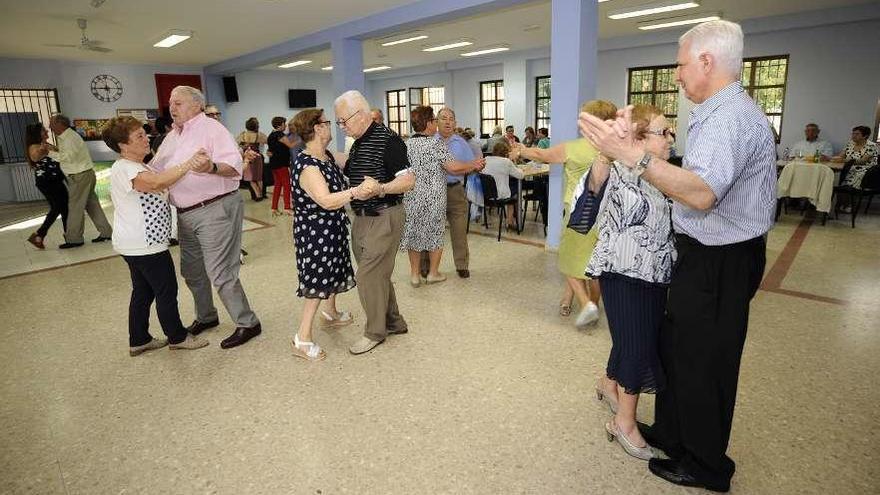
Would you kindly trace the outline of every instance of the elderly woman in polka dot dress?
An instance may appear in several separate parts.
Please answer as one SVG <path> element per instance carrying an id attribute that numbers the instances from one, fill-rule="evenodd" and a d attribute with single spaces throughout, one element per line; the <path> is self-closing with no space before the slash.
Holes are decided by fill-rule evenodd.
<path id="1" fill-rule="evenodd" d="M 356 284 L 350 258 L 348 234 L 348 219 L 343 207 L 354 199 L 365 200 L 378 190 L 378 183 L 370 178 L 356 188 L 346 188 L 345 178 L 327 147 L 331 139 L 330 121 L 326 119 L 322 109 L 307 109 L 298 113 L 293 120 L 295 131 L 307 145 L 295 158 L 292 179 L 294 206 L 294 239 L 296 251 L 296 263 L 299 276 L 298 296 L 306 299 L 300 325 L 293 341 L 294 355 L 312 361 L 324 359 L 327 353 L 312 341 L 313 321 L 322 299 L 327 301 L 322 317 L 329 326 L 343 326 L 352 323 L 352 315 L 348 312 L 340 312 L 336 309 L 335 295 L 352 289 Z"/>

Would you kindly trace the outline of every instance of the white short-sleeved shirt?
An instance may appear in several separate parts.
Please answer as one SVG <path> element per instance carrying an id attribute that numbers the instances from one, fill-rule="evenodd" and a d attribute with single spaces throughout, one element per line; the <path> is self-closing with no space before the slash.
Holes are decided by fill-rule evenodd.
<path id="1" fill-rule="evenodd" d="M 112 165 L 110 177 L 111 195 L 115 210 L 114 214 L 112 244 L 115 251 L 126 256 L 138 256 L 154 254 L 167 250 L 171 231 L 171 214 L 167 192 L 157 193 L 144 193 L 133 189 L 132 180 L 140 173 L 151 170 L 144 164 L 121 158 Z"/>

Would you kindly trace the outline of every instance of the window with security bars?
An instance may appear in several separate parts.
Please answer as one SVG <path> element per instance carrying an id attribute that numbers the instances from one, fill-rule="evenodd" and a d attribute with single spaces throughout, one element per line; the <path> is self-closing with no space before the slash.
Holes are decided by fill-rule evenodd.
<path id="1" fill-rule="evenodd" d="M 550 113 L 551 91 L 551 83 L 550 76 L 536 77 L 535 125 L 535 130 L 546 127 L 550 128 Z"/>
<path id="2" fill-rule="evenodd" d="M 742 83 L 744 88 L 756 103 L 764 112 L 776 132 L 777 144 L 781 133 L 787 76 L 788 55 L 778 55 L 765 57 L 747 58 L 743 60 Z"/>
<path id="3" fill-rule="evenodd" d="M 25 127 L 30 124 L 41 123 L 48 129 L 50 116 L 59 112 L 58 94 L 56 89 L 34 89 L 0 88 L 0 163 L 11 163 L 25 161 Z M 54 137 L 50 132 L 50 141 L 54 143 Z"/>
<path id="4" fill-rule="evenodd" d="M 493 80 L 480 82 L 480 129 L 481 135 L 491 135 L 494 128 L 504 123 L 504 93 L 503 80 Z"/>
<path id="5" fill-rule="evenodd" d="M 669 122 L 670 127 L 675 129 L 677 124 L 678 101 L 679 89 L 675 79 L 676 65 L 633 68 L 629 69 L 627 104 L 651 104 L 660 109 Z"/>
<path id="6" fill-rule="evenodd" d="M 422 105 L 429 106 L 433 108 L 435 116 L 445 105 L 445 87 L 418 87 L 416 88 L 409 88 L 410 107 L 410 111 L 416 107 Z"/>
<path id="7" fill-rule="evenodd" d="M 406 92 L 404 89 L 386 91 L 386 96 L 387 118 L 386 120 L 387 126 L 399 135 L 404 135 L 408 133 L 407 116 L 408 116 L 406 102 Z"/>

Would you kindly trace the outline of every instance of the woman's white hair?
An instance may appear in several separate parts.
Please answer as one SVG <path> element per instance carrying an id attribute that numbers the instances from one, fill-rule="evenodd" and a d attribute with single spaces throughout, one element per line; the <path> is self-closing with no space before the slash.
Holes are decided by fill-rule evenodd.
<path id="1" fill-rule="evenodd" d="M 362 110 L 368 117 L 371 110 L 368 102 L 364 96 L 357 90 L 350 90 L 337 97 L 334 103 L 334 107 L 343 104 L 350 110 Z"/>
<path id="2" fill-rule="evenodd" d="M 693 57 L 697 57 L 702 53 L 711 53 L 722 70 L 739 80 L 742 68 L 743 34 L 740 25 L 729 21 L 716 20 L 702 23 L 692 28 L 679 38 L 679 47 L 690 41 L 690 51 Z"/>
<path id="3" fill-rule="evenodd" d="M 200 108 L 204 110 L 206 106 L 206 100 L 203 93 L 199 89 L 189 86 L 180 85 L 182 86 L 176 86 L 172 91 L 172 93 L 178 92 L 182 92 L 187 94 L 191 97 L 193 101 L 199 104 Z"/>

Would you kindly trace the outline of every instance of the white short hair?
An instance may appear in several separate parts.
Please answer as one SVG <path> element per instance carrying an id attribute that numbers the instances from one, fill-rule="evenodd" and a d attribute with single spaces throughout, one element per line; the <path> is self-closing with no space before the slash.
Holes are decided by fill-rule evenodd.
<path id="1" fill-rule="evenodd" d="M 191 97 L 193 101 L 199 104 L 200 108 L 204 109 L 206 106 L 206 100 L 203 93 L 199 89 L 189 86 L 182 85 L 180 86 L 176 86 L 172 91 L 172 93 L 177 92 L 185 92 Z"/>
<path id="2" fill-rule="evenodd" d="M 445 106 L 444 105 L 437 113 L 437 118 L 440 118 L 440 114 L 446 112 L 444 113 L 449 113 L 453 116 L 453 120 L 457 120 L 456 115 L 454 111 L 451 107 Z"/>
<path id="3" fill-rule="evenodd" d="M 702 53 L 711 53 L 722 70 L 739 80 L 742 69 L 743 33 L 739 24 L 722 20 L 716 20 L 702 23 L 692 28 L 679 38 L 679 46 L 683 46 L 686 42 L 690 42 L 690 52 L 696 58 Z"/>
<path id="4" fill-rule="evenodd" d="M 350 90 L 337 97 L 334 103 L 334 107 L 344 103 L 350 110 L 359 110 L 364 111 L 367 115 L 371 111 L 369 103 L 363 95 L 358 90 Z"/>

